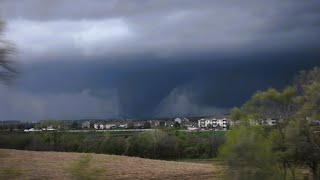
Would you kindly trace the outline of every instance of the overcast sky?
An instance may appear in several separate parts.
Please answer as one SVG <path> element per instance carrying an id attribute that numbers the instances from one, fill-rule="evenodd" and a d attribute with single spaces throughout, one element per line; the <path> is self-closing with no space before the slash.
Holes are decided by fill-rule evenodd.
<path id="1" fill-rule="evenodd" d="M 8 119 L 35 120 L 52 118 L 63 119 L 122 117 L 145 117 L 195 115 L 225 113 L 230 107 L 240 105 L 256 90 L 272 87 L 283 88 L 298 71 L 320 64 L 319 56 L 320 34 L 320 2 L 315 0 L 303 1 L 299 0 L 285 1 L 273 0 L 267 1 L 237 0 L 223 1 L 205 0 L 201 1 L 187 0 L 164 0 L 158 1 L 136 0 L 111 0 L 107 1 L 95 0 L 79 0 L 75 1 L 59 0 L 0 0 L 0 16 L 7 24 L 5 37 L 15 43 L 17 51 L 15 57 L 22 76 L 10 87 L 0 86 L 1 96 L 0 107 L 0 119 Z"/>

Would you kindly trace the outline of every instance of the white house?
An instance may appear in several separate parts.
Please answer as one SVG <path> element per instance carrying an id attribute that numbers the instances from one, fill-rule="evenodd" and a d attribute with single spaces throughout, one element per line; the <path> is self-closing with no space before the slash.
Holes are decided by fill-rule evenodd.
<path id="1" fill-rule="evenodd" d="M 175 117 L 174 122 L 178 122 L 179 124 L 186 123 L 190 122 L 190 120 L 186 118 L 176 118 Z"/>
<path id="2" fill-rule="evenodd" d="M 42 130 L 33 129 L 35 128 L 31 128 L 29 129 L 25 129 L 24 132 L 33 132 L 40 131 Z"/>
<path id="3" fill-rule="evenodd" d="M 99 124 L 98 123 L 94 123 L 94 129 L 97 129 L 95 130 L 99 129 Z"/>
<path id="4" fill-rule="evenodd" d="M 180 125 L 182 121 L 181 118 L 176 118 L 175 117 L 174 122 L 178 122 Z"/>
<path id="5" fill-rule="evenodd" d="M 262 119 L 262 124 L 269 125 L 276 125 L 276 124 L 278 120 L 274 118 L 268 118 L 266 119 Z"/>
<path id="6" fill-rule="evenodd" d="M 53 126 L 47 126 L 46 130 L 49 131 L 54 131 L 55 129 L 54 130 Z"/>
<path id="7" fill-rule="evenodd" d="M 211 117 L 207 118 L 203 118 L 198 120 L 198 127 L 201 128 L 207 128 L 209 124 L 213 127 L 211 128 L 218 128 L 218 127 L 222 129 L 220 130 L 227 130 L 227 118 L 225 117 Z"/>
<path id="8" fill-rule="evenodd" d="M 119 128 L 126 128 L 126 124 L 121 124 L 120 123 Z"/>
<path id="9" fill-rule="evenodd" d="M 84 129 L 85 128 L 89 129 L 90 127 L 90 123 L 91 122 L 87 121 L 83 123 L 82 124 L 82 128 Z"/>
<path id="10" fill-rule="evenodd" d="M 116 124 L 106 124 L 105 127 L 107 129 L 111 129 L 116 128 Z"/>

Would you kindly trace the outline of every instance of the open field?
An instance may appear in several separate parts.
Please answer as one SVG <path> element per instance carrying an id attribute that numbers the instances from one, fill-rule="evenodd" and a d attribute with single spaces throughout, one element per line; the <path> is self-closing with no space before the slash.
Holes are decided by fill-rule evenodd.
<path id="1" fill-rule="evenodd" d="M 215 165 L 208 163 L 201 163 L 179 162 L 170 161 L 154 160 L 123 156 L 83 153 L 49 152 L 27 151 L 0 149 L 0 179 L 220 179 L 222 173 L 224 168 L 220 165 Z"/>

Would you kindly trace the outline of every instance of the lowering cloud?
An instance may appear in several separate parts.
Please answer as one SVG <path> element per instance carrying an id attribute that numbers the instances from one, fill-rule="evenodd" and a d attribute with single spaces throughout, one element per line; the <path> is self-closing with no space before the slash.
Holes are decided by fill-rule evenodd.
<path id="1" fill-rule="evenodd" d="M 14 87 L 1 89 L 1 101 L 0 119 L 84 118 L 173 116 L 182 115 L 198 115 L 220 113 L 231 107 L 240 105 L 256 90 L 272 87 L 281 88 L 288 84 L 298 71 L 320 64 L 318 48 L 320 43 L 320 2 L 315 0 L 303 1 L 298 0 L 286 1 L 273 0 L 267 1 L 237 0 L 225 1 L 205 0 L 200 2 L 192 0 L 169 0 L 153 1 L 111 0 L 107 1 L 93 0 L 80 0 L 76 1 L 59 0 L 55 1 L 47 0 L 1 0 L 0 5 L 0 17 L 7 22 L 6 37 L 15 43 L 17 49 L 16 58 L 22 75 Z M 185 85 L 193 87 L 191 92 Z"/>
<path id="2" fill-rule="evenodd" d="M 193 94 L 191 90 L 186 88 L 175 88 L 168 96 L 163 99 L 155 110 L 155 116 L 158 117 L 170 117 L 189 116 L 206 115 L 219 114 L 223 114 L 228 113 L 228 109 L 224 109 L 220 108 L 207 106 L 195 103 L 193 97 L 194 99 Z"/>

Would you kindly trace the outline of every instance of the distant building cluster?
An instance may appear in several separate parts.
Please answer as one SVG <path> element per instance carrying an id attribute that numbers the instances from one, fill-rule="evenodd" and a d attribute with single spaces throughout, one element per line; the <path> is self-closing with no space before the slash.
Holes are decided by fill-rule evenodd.
<path id="1" fill-rule="evenodd" d="M 175 128 L 180 130 L 191 131 L 209 130 L 218 131 L 224 131 L 228 130 L 230 126 L 236 125 L 238 121 L 231 121 L 228 115 L 221 115 L 217 116 L 193 117 L 186 117 L 166 118 L 160 119 L 138 120 L 127 119 L 125 120 L 60 120 L 33 122 L 7 121 L 0 121 L 0 130 L 24 130 L 25 132 L 42 131 L 53 131 L 60 130 L 58 131 L 81 130 L 97 130 L 95 131 L 106 130 L 137 129 L 137 130 L 161 128 Z M 249 120 L 248 122 L 253 125 L 263 125 L 272 126 L 281 123 L 281 118 L 264 118 L 257 120 Z M 310 120 L 310 126 L 320 126 L 320 120 Z"/>
<path id="2" fill-rule="evenodd" d="M 102 130 L 125 129 L 147 129 L 162 128 L 169 127 L 184 130 L 196 131 L 197 130 L 205 130 L 203 129 L 209 130 L 213 129 L 214 130 L 227 130 L 227 123 L 228 119 L 227 116 L 221 117 L 202 117 L 194 118 L 196 117 L 189 118 L 183 117 L 179 117 L 171 119 L 169 118 L 165 119 L 139 120 L 134 120 L 112 121 L 89 121 L 82 122 L 82 129 L 87 129 Z"/>

